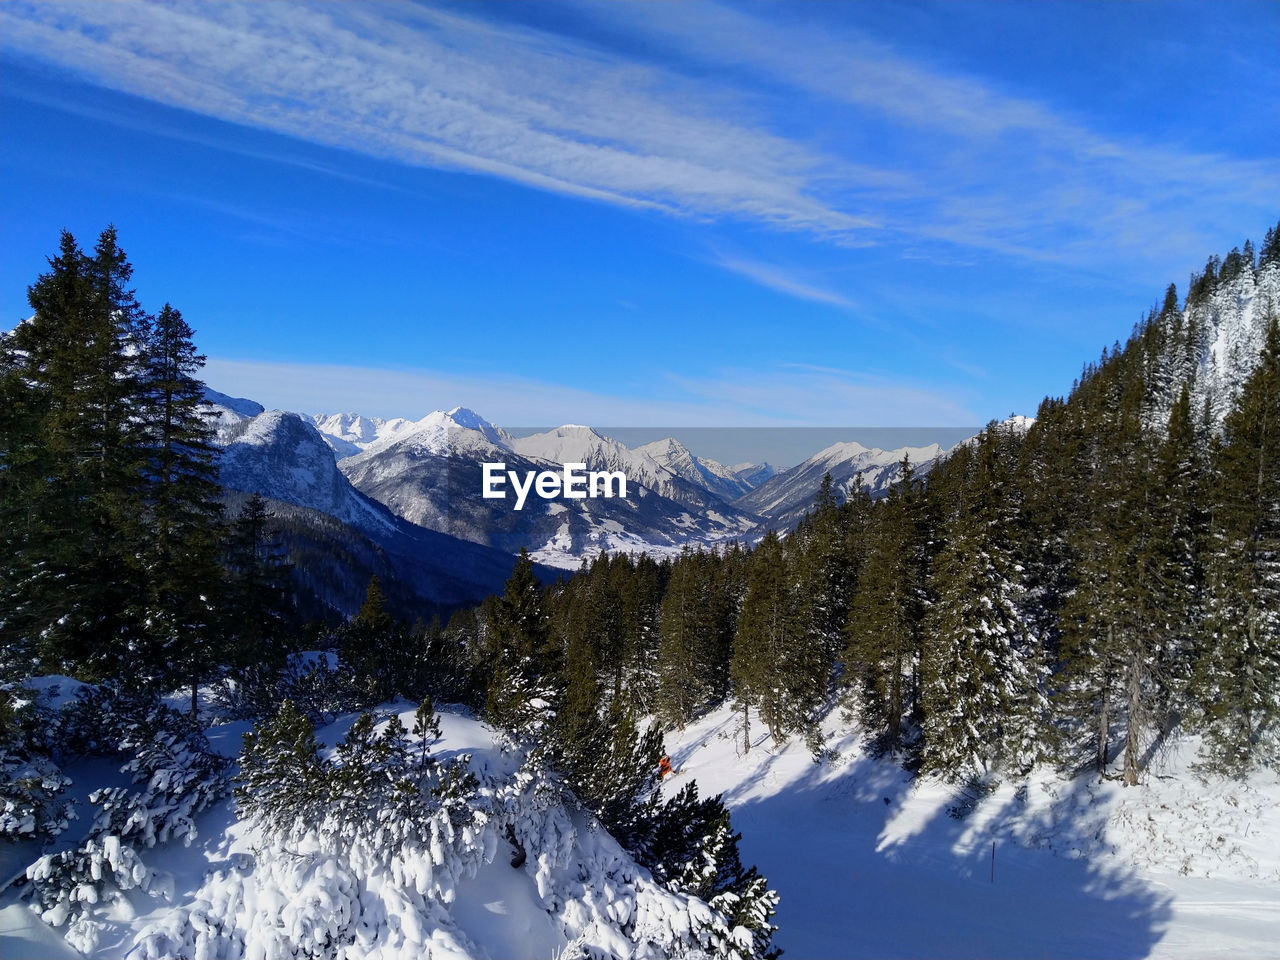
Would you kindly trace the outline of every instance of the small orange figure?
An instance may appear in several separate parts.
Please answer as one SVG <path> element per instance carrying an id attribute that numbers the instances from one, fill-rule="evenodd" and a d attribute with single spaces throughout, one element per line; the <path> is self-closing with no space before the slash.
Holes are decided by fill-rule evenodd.
<path id="1" fill-rule="evenodd" d="M 660 771 L 660 778 L 663 779 L 674 772 L 670 760 L 669 756 L 665 755 L 660 759 L 659 769 Z"/>

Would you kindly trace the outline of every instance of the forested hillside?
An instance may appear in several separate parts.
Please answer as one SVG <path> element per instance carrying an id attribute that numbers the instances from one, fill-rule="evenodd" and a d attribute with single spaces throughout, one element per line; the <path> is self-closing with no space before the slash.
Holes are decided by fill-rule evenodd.
<path id="1" fill-rule="evenodd" d="M 500 840 L 510 845 L 524 909 L 547 914 L 550 949 L 674 955 L 699 950 L 732 959 L 769 956 L 775 895 L 763 877 L 740 862 L 728 813 L 718 797 L 700 798 L 695 785 L 666 801 L 658 793 L 659 730 L 640 731 L 631 713 L 598 714 L 588 699 L 571 708 L 554 683 L 540 702 L 520 698 L 521 666 L 506 651 L 544 665 L 556 659 L 540 584 L 527 558 L 517 562 L 506 596 L 487 607 L 486 662 L 472 661 L 475 616 L 465 610 L 446 631 L 435 621 L 409 627 L 392 615 L 376 575 L 351 621 L 299 626 L 281 547 L 291 528 L 276 523 L 261 496 L 223 498 L 210 415 L 191 329 L 171 305 L 149 315 L 128 286 L 133 269 L 109 228 L 89 255 L 65 232 L 59 252 L 28 291 L 33 315 L 0 340 L 0 632 L 0 838 L 22 899 L 83 953 L 143 955 L 422 956 L 427 948 L 478 956 L 464 917 L 452 915 L 456 887 L 495 863 Z M 271 853 L 259 870 L 250 855 L 193 880 L 174 905 L 173 847 L 238 821 Z M 439 726 L 431 694 L 481 705 L 489 688 L 488 717 L 506 733 L 466 731 L 502 759 L 500 773 L 464 754 L 436 757 Z M 174 909 L 114 944 L 118 920 L 143 898 Z M 399 694 L 419 701 L 411 729 L 374 708 Z M 313 731 L 337 721 L 332 754 L 321 754 Z M 622 846 L 593 838 L 601 823 Z M 512 884 L 490 870 L 484 883 Z M 246 733 L 242 750 L 226 733 Z M 343 565 L 332 555 L 308 562 Z"/>
<path id="2" fill-rule="evenodd" d="M 1251 244 L 1208 262 L 1181 302 L 1173 286 L 1130 335 L 1087 366 L 1066 398 L 1046 398 L 1031 429 L 993 424 L 934 468 L 925 484 L 905 462 L 900 478 L 881 500 L 863 490 L 838 503 L 826 483 L 807 518 L 786 539 L 771 535 L 752 551 L 690 552 L 670 563 L 602 556 L 521 616 L 548 622 L 520 646 L 495 642 L 509 633 L 493 603 L 459 637 L 478 662 L 496 665 L 488 682 L 491 705 L 549 701 L 560 690 L 565 708 L 594 717 L 618 709 L 653 715 L 670 730 L 727 701 L 737 704 L 743 749 L 750 748 L 752 724 L 764 724 L 776 742 L 801 736 L 821 755 L 817 724 L 836 696 L 879 748 L 900 753 L 908 765 L 959 779 L 1021 774 L 1038 761 L 1111 771 L 1136 785 L 1150 751 L 1172 735 L 1204 733 L 1203 764 L 1234 773 L 1275 761 L 1280 714 L 1280 237 L 1271 230 L 1256 258 Z"/>
<path id="3" fill-rule="evenodd" d="M 936 463 L 924 481 L 906 460 L 883 498 L 858 485 L 842 498 L 828 476 L 808 514 L 790 534 L 666 560 L 603 555 L 548 587 L 523 551 L 503 592 L 442 622 L 425 606 L 413 626 L 393 614 L 376 575 L 350 622 L 299 627 L 276 524 L 261 497 L 227 497 L 218 485 L 217 457 L 191 330 L 172 306 L 148 315 L 127 288 L 132 269 L 109 229 L 88 255 L 69 237 L 29 292 L 34 315 L 4 336 L 0 358 L 0 505 L 3 530 L 0 758 L 5 777 L 0 834 L 31 865 L 15 879 L 43 917 L 83 947 L 97 949 L 110 902 L 158 883 L 147 850 L 196 833 L 202 811 L 225 808 L 234 785 L 237 815 L 266 843 L 304 859 L 339 836 L 356 843 L 325 895 L 347 905 L 322 933 L 269 911 L 202 914 L 207 944 L 247 944 L 286 923 L 271 956 L 292 957 L 313 949 L 363 956 L 356 915 L 388 865 L 472 879 L 493 858 L 497 824 L 516 852 L 511 865 L 575 862 L 553 836 L 577 815 L 608 830 L 635 874 L 691 917 L 660 929 L 566 905 L 557 875 L 538 873 L 540 901 L 561 918 L 558 937 L 601 945 L 618 936 L 668 952 L 696 947 L 727 957 L 768 956 L 777 894 L 744 863 L 722 798 L 658 789 L 664 735 L 722 708 L 737 718 L 734 737 L 744 755 L 762 740 L 804 742 L 818 762 L 828 758 L 832 707 L 842 704 L 844 727 L 910 770 L 966 783 L 979 796 L 1043 763 L 1140 785 L 1151 753 L 1172 738 L 1198 735 L 1201 767 L 1232 776 L 1275 763 L 1280 725 L 1280 235 L 1207 263 L 1182 301 L 1172 286 L 1127 339 L 1088 365 L 1066 398 L 1046 398 L 1034 422 L 995 423 Z M 435 699 L 480 710 L 518 766 L 496 781 L 462 761 L 432 760 Z M 400 696 L 421 704 L 413 731 L 365 712 Z M 122 765 L 127 784 L 75 784 L 94 757 Z M 217 731 L 227 723 L 253 724 L 236 768 Z M 443 885 L 417 915 L 454 930 Z M 347 735 L 322 756 L 314 731 L 343 717 Z M 94 810 L 88 831 L 70 829 L 76 794 Z M 136 940 L 155 956 L 170 942 L 149 927 Z M 290 885 L 289 877 L 261 874 L 253 883 Z M 251 882 L 241 867 L 219 890 Z M 368 820 L 403 826 L 365 835 Z"/>

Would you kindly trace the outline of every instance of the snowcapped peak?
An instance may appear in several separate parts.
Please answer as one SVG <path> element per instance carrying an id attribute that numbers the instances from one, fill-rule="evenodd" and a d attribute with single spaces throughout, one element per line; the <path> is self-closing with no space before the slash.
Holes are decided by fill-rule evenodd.
<path id="1" fill-rule="evenodd" d="M 870 449 L 855 441 L 838 442 L 820 451 L 809 459 L 813 461 L 824 460 L 830 462 L 840 462 L 851 460 L 869 452 Z"/>
<path id="2" fill-rule="evenodd" d="M 472 410 L 462 406 L 456 406 L 444 414 L 455 423 L 466 428 L 479 430 L 492 429 L 493 425 Z"/>

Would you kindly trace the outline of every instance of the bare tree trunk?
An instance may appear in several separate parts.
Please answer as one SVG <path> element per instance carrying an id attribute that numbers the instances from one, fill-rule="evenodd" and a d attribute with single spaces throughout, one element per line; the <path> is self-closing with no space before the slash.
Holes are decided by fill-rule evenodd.
<path id="1" fill-rule="evenodd" d="M 744 746 L 744 754 L 749 753 L 751 747 L 749 721 L 749 706 L 744 702 L 743 707 L 743 724 Z"/>
<path id="2" fill-rule="evenodd" d="M 1131 649 L 1127 683 L 1128 707 L 1124 768 L 1124 781 L 1131 786 L 1136 786 L 1139 781 L 1139 739 L 1142 723 L 1141 680 L 1141 669 L 1142 653 L 1141 646 L 1135 641 Z"/>
<path id="3" fill-rule="evenodd" d="M 1108 693 L 1104 686 L 1101 697 L 1096 734 L 1096 766 L 1100 776 L 1104 775 L 1106 771 L 1109 739 L 1109 706 Z"/>

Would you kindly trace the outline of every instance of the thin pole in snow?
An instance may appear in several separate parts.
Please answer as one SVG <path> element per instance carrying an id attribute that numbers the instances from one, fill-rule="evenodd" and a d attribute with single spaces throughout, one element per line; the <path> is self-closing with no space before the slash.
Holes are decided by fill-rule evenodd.
<path id="1" fill-rule="evenodd" d="M 990 882 L 994 884 L 994 872 L 995 850 L 995 842 L 994 839 L 992 843 L 991 860 Z"/>

